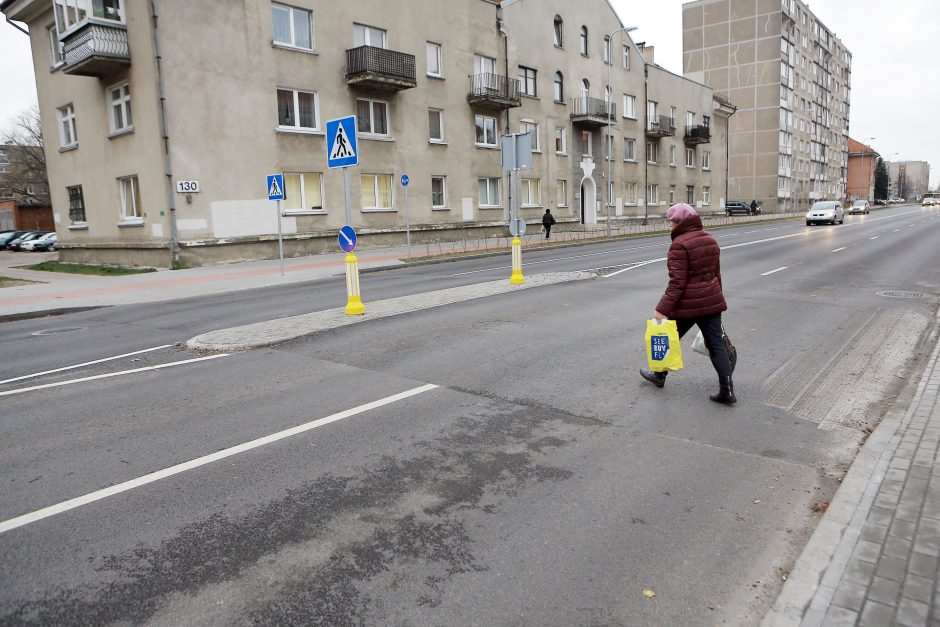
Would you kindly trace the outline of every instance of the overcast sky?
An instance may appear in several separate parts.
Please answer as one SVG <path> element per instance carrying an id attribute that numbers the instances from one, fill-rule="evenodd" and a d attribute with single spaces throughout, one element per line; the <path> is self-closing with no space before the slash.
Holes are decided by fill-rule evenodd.
<path id="1" fill-rule="evenodd" d="M 924 160 L 931 163 L 931 187 L 940 182 L 940 122 L 933 117 L 935 104 L 940 96 L 940 73 L 936 59 L 935 26 L 940 23 L 940 2 L 933 0 L 814 0 L 808 6 L 843 42 L 853 54 L 850 135 L 860 141 L 873 136 L 872 147 L 888 160 Z M 625 25 L 639 27 L 632 35 L 635 41 L 644 41 L 655 46 L 657 62 L 671 71 L 682 73 L 681 0 L 611 0 Z M 5 22 L 0 22 L 0 128 L 6 128 L 10 117 L 37 102 L 28 38 Z"/>

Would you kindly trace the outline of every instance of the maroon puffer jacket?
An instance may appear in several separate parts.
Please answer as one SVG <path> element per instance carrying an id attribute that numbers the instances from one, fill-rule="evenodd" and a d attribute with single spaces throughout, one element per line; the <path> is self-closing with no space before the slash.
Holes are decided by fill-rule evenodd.
<path id="1" fill-rule="evenodd" d="M 685 218 L 672 232 L 673 241 L 668 253 L 667 261 L 669 280 L 667 288 L 655 310 L 672 319 L 694 318 L 716 314 L 728 309 L 723 295 L 720 272 L 720 250 L 716 238 L 705 232 L 699 215 Z"/>

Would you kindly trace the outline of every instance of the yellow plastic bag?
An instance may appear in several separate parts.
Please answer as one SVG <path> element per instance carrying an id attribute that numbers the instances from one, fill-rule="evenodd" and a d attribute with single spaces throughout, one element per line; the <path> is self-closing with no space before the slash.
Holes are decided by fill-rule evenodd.
<path id="1" fill-rule="evenodd" d="M 676 322 L 672 320 L 664 320 L 659 322 L 654 319 L 650 319 L 647 324 L 646 337 L 646 344 L 649 369 L 654 372 L 676 371 L 683 367 L 681 348 Z"/>

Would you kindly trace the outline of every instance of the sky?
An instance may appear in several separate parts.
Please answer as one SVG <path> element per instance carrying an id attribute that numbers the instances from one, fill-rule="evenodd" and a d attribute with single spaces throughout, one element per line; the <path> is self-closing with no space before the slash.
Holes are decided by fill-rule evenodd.
<path id="1" fill-rule="evenodd" d="M 875 137 L 867 142 L 887 160 L 916 160 L 931 162 L 931 188 L 940 184 L 940 120 L 933 117 L 933 106 L 940 97 L 940 70 L 936 61 L 934 25 L 940 23 L 940 2 L 931 0 L 812 0 L 809 7 L 843 42 L 853 55 L 850 136 L 860 141 Z M 655 46 L 656 62 L 667 69 L 682 74 L 682 0 L 611 0 L 624 25 L 639 27 L 631 35 L 634 39 Z M 5 22 L 0 22 L 0 129 L 6 129 L 11 118 L 37 102 L 28 38 Z"/>

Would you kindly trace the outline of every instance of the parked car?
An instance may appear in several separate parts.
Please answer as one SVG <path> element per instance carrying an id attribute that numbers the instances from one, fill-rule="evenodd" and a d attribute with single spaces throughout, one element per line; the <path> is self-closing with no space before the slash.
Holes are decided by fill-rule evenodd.
<path id="1" fill-rule="evenodd" d="M 761 213 L 762 209 L 758 206 L 755 212 L 752 212 L 749 204 L 747 203 L 735 201 L 730 201 L 725 204 L 725 212 L 727 216 L 738 215 L 756 215 Z"/>
<path id="2" fill-rule="evenodd" d="M 42 252 L 52 250 L 57 242 L 57 233 L 51 232 L 31 240 L 25 241 L 20 244 L 20 250 L 36 252 Z"/>
<path id="3" fill-rule="evenodd" d="M 8 249 L 20 252 L 22 244 L 28 241 L 33 240 L 45 235 L 45 232 L 39 231 L 31 231 L 24 234 L 20 237 L 13 240 L 8 243 Z"/>
<path id="4" fill-rule="evenodd" d="M 6 248 L 10 242 L 24 235 L 30 231 L 23 230 L 18 230 L 16 231 L 8 231 L 0 235 L 0 250 Z"/>
<path id="5" fill-rule="evenodd" d="M 818 201 L 813 204 L 806 215 L 806 225 L 813 225 L 819 223 L 840 224 L 844 223 L 844 211 L 839 201 Z"/>
<path id="6" fill-rule="evenodd" d="M 904 198 L 893 198 L 888 201 L 891 204 L 900 204 L 904 202 Z"/>
<path id="7" fill-rule="evenodd" d="M 884 199 L 875 199 L 874 204 L 877 205 L 887 205 L 888 201 Z"/>
<path id="8" fill-rule="evenodd" d="M 870 204 L 868 200 L 856 200 L 852 205 L 849 210 L 848 214 L 870 214 Z"/>

